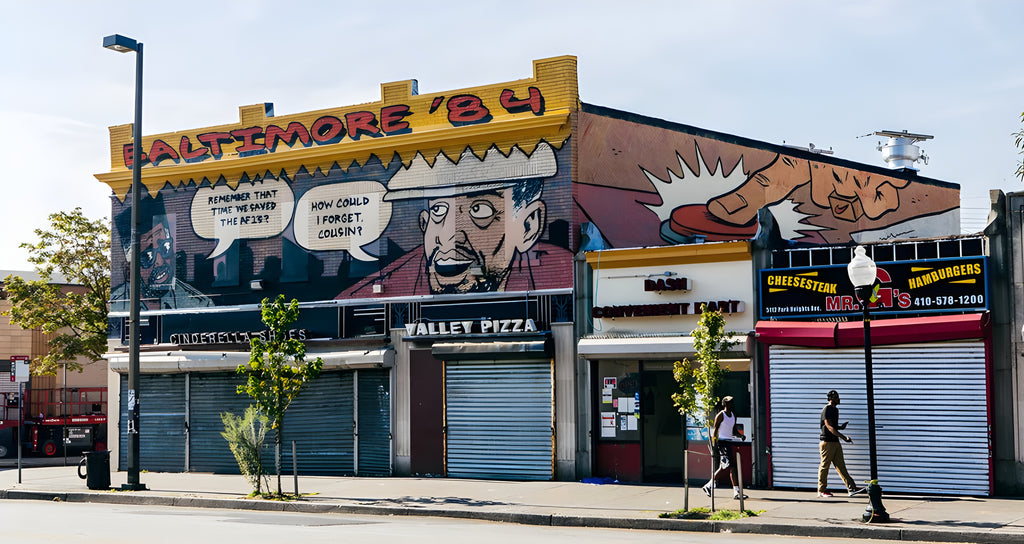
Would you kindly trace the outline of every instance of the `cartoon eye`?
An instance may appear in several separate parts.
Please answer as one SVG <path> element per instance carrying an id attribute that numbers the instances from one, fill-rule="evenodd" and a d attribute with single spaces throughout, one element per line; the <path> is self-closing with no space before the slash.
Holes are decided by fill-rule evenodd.
<path id="1" fill-rule="evenodd" d="M 140 257 L 140 264 L 141 268 L 146 269 L 150 268 L 154 264 L 156 255 L 154 249 L 151 247 L 141 252 Z"/>
<path id="2" fill-rule="evenodd" d="M 167 239 L 163 239 L 158 242 L 159 251 L 162 257 L 166 258 L 171 256 L 173 247 L 173 240 L 169 238 Z"/>
<path id="3" fill-rule="evenodd" d="M 496 212 L 495 208 L 489 201 L 477 201 L 472 204 L 469 209 L 469 214 L 471 218 L 478 220 L 491 218 Z"/>
<path id="4" fill-rule="evenodd" d="M 446 203 L 440 203 L 440 202 L 432 205 L 429 210 L 431 216 L 431 220 L 436 223 L 439 223 L 443 221 L 447 214 L 450 206 Z"/>

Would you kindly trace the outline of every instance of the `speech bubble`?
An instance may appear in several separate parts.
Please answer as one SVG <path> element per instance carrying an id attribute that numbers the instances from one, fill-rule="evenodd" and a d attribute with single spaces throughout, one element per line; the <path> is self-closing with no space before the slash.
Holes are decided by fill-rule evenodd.
<path id="1" fill-rule="evenodd" d="M 193 198 L 191 209 L 192 226 L 199 238 L 217 239 L 217 245 L 207 258 L 213 258 L 222 254 L 238 239 L 263 239 L 280 235 L 288 225 L 295 207 L 294 194 L 286 182 L 275 179 L 268 179 L 249 183 L 240 183 L 236 190 L 226 185 L 199 188 Z"/>
<path id="2" fill-rule="evenodd" d="M 364 261 L 376 261 L 377 258 L 364 252 L 361 247 L 379 238 L 391 220 L 392 203 L 383 201 L 386 190 L 385 186 L 375 181 L 355 181 L 314 187 L 300 197 L 295 211 L 294 226 L 295 241 L 301 246 L 310 250 L 347 250 L 353 258 Z"/>

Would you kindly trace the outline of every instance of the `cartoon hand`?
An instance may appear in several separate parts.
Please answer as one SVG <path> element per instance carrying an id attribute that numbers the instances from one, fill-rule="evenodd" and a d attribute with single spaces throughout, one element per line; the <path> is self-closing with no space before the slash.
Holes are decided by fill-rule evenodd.
<path id="1" fill-rule="evenodd" d="M 707 204 L 708 211 L 717 218 L 733 224 L 744 224 L 754 219 L 759 208 L 780 202 L 801 186 L 810 183 L 812 201 L 818 206 L 831 209 L 834 217 L 848 221 L 857 221 L 862 215 L 874 220 L 899 206 L 898 189 L 905 187 L 910 180 L 895 179 L 861 171 L 779 155 L 766 167 L 751 174 L 746 182 L 730 192 L 711 199 Z"/>
<path id="2" fill-rule="evenodd" d="M 898 190 L 909 185 L 909 180 L 889 177 L 851 169 L 817 163 L 810 166 L 812 199 L 816 205 L 830 208 L 835 218 L 853 222 L 865 216 L 871 219 L 877 219 L 888 212 L 899 208 L 899 197 Z"/>
<path id="3" fill-rule="evenodd" d="M 744 224 L 754 219 L 758 211 L 761 207 L 779 202 L 788 196 L 794 189 L 811 181 L 808 161 L 777 155 L 774 161 L 767 166 L 751 174 L 746 182 L 729 193 L 711 199 L 707 205 L 709 212 L 719 219 L 735 224 Z"/>

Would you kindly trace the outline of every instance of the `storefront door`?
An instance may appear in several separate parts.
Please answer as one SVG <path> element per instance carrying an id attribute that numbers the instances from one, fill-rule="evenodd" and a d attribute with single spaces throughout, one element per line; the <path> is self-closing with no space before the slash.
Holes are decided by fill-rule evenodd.
<path id="1" fill-rule="evenodd" d="M 645 363 L 641 376 L 642 392 L 641 397 L 640 420 L 643 481 L 648 482 L 677 483 L 682 481 L 682 453 L 683 449 L 682 418 L 673 404 L 671 396 L 675 389 L 675 382 L 670 369 L 648 370 L 648 368 L 659 368 L 667 365 L 655 363 Z"/>

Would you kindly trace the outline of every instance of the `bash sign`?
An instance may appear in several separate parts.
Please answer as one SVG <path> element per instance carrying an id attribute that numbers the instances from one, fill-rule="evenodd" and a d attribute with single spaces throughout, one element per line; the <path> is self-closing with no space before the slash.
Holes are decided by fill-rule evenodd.
<path id="1" fill-rule="evenodd" d="M 870 305 L 873 314 L 913 314 L 982 311 L 988 310 L 987 257 L 966 257 L 961 258 L 883 263 L 877 263 L 875 302 Z M 760 319 L 799 318 L 820 318 L 857 316 L 862 310 L 849 280 L 845 266 L 781 269 L 760 270 Z"/>

